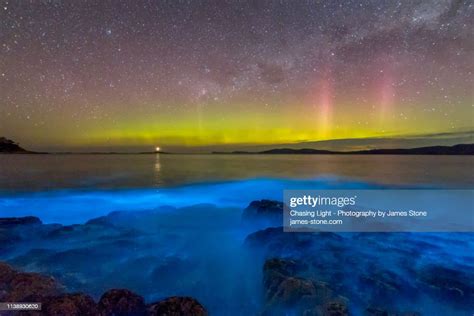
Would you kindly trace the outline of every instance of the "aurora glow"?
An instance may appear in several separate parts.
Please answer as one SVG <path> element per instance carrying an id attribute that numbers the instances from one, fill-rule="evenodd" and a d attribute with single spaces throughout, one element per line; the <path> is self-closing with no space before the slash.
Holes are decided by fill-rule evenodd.
<path id="1" fill-rule="evenodd" d="M 2 1 L 0 13 L 0 135 L 12 138 L 31 149 L 145 148 L 152 150 L 159 144 L 162 149 L 245 144 L 268 144 L 348 138 L 366 138 L 463 131 L 474 129 L 472 96 L 473 78 L 473 4 L 469 1 L 448 0 L 404 1 L 197 1 L 10 1 Z"/>

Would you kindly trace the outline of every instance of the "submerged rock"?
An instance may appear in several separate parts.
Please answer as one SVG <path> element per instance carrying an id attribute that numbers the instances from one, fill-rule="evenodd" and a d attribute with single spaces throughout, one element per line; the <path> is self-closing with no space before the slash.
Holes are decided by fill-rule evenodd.
<path id="1" fill-rule="evenodd" d="M 416 297 L 419 294 L 415 288 L 407 281 L 403 279 L 400 275 L 388 270 L 373 269 L 375 270 L 365 274 L 361 274 L 359 278 L 360 292 L 368 292 L 372 301 L 376 302 L 389 304 L 393 302 L 393 297 L 395 297 L 409 301 Z"/>
<path id="2" fill-rule="evenodd" d="M 474 308 L 474 282 L 472 276 L 462 271 L 437 265 L 427 265 L 419 271 L 418 278 L 419 281 L 428 286 L 429 290 L 435 295 L 443 300 L 452 302 L 460 305 L 467 310 Z"/>
<path id="3" fill-rule="evenodd" d="M 146 309 L 144 299 L 140 296 L 126 289 L 113 289 L 104 293 L 100 299 L 98 305 L 99 315 L 104 316 L 139 316 L 146 315 Z"/>
<path id="4" fill-rule="evenodd" d="M 193 298 L 189 297 L 170 297 L 166 299 L 149 305 L 148 308 L 148 315 L 153 316 L 207 316 L 208 314 L 206 310 L 198 301 Z"/>
<path id="5" fill-rule="evenodd" d="M 0 218 L 0 252 L 8 257 L 8 252 L 16 253 L 18 249 L 18 244 L 23 242 L 27 243 L 33 240 L 38 240 L 46 232 L 48 232 L 58 226 L 57 224 L 43 224 L 39 218 L 32 216 L 28 216 L 24 217 L 16 217 Z"/>
<path id="6" fill-rule="evenodd" d="M 340 253 L 344 246 L 344 241 L 342 237 L 334 233 L 330 232 L 302 233 L 288 233 L 283 231 L 283 227 L 270 227 L 250 234 L 245 238 L 244 245 L 249 249 L 254 250 L 259 254 L 263 254 L 265 258 L 280 257 L 290 257 L 310 263 L 313 258 L 317 258 L 318 264 L 324 263 L 330 257 L 314 256 L 318 253 Z M 329 262 L 334 268 L 334 262 Z"/>
<path id="7" fill-rule="evenodd" d="M 31 215 L 26 217 L 14 217 L 0 218 L 0 250 L 4 251 L 11 248 L 14 248 L 14 244 L 22 239 L 22 232 L 25 231 L 31 230 L 31 226 L 40 226 L 42 223 L 40 219 Z"/>

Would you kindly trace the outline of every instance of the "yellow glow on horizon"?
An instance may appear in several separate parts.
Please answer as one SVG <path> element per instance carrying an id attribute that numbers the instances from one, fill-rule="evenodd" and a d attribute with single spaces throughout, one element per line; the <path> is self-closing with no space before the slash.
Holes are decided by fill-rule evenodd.
<path id="1" fill-rule="evenodd" d="M 363 103 L 339 99 L 337 103 L 329 104 L 324 95 L 322 96 L 328 110 L 321 112 L 321 106 L 310 106 L 303 101 L 288 103 L 268 109 L 258 104 L 234 104 L 230 107 L 208 105 L 199 108 L 199 116 L 192 111 L 180 112 L 174 108 L 145 117 L 133 111 L 121 113 L 99 123 L 93 120 L 85 121 L 78 129 L 71 125 L 63 125 L 65 121 L 58 117 L 58 125 L 65 131 L 60 134 L 48 129 L 43 130 L 43 137 L 49 136 L 49 142 L 55 145 L 78 147 L 125 146 L 148 146 L 158 152 L 165 146 L 196 147 L 228 145 L 260 145 L 283 144 L 340 139 L 387 137 L 444 132 L 450 131 L 452 127 L 441 111 L 430 113 L 430 119 L 419 119 L 428 115 L 416 107 L 405 108 L 401 105 L 392 106 L 392 111 L 381 120 L 378 107 Z M 471 126 L 473 121 L 465 122 L 472 116 L 460 114 L 458 126 Z"/>

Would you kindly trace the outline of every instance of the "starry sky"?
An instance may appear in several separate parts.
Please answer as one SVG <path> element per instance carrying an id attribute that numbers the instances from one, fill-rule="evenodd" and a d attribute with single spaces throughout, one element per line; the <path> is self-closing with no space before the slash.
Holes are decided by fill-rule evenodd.
<path id="1" fill-rule="evenodd" d="M 376 0 L 226 1 L 83 0 L 79 1 L 45 0 L 2 0 L 0 8 L 0 135 L 11 138 L 32 149 L 145 149 L 159 146 L 163 149 L 276 144 L 341 139 L 377 138 L 464 132 L 474 129 L 473 114 L 473 5 L 471 1 L 445 0 Z"/>

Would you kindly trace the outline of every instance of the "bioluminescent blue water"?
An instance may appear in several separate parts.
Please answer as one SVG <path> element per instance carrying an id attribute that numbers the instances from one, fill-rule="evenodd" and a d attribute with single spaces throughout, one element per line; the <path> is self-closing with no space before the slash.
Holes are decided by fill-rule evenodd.
<path id="1" fill-rule="evenodd" d="M 38 216 L 44 223 L 56 223 L 67 224 L 82 223 L 92 218 L 105 215 L 113 211 L 123 211 L 148 210 L 164 206 L 182 207 L 205 203 L 217 205 L 221 207 L 235 207 L 244 208 L 250 202 L 254 200 L 266 199 L 283 200 L 283 190 L 294 189 L 355 189 L 388 188 L 388 186 L 356 181 L 349 181 L 335 177 L 326 177 L 309 180 L 273 179 L 260 179 L 196 184 L 167 188 L 157 188 L 106 190 L 57 190 L 18 194 L 0 195 L 0 217 L 29 216 L 29 215 Z"/>

